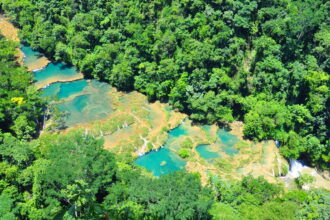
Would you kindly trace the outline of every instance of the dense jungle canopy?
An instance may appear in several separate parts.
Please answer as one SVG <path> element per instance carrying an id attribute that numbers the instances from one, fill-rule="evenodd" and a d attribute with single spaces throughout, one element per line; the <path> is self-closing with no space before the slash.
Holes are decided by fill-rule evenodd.
<path id="1" fill-rule="evenodd" d="M 2 9 L 11 17 L 16 25 L 22 28 L 21 35 L 34 48 L 42 51 L 55 59 L 71 63 L 76 66 L 88 77 L 97 78 L 123 90 L 137 90 L 147 95 L 150 100 L 167 101 L 180 110 L 188 114 L 195 122 L 208 123 L 224 123 L 242 119 L 246 123 L 244 133 L 247 138 L 258 140 L 273 139 L 280 141 L 283 155 L 290 158 L 300 158 L 322 168 L 329 168 L 330 152 L 330 103 L 329 76 L 330 66 L 329 19 L 330 3 L 325 0 L 274 0 L 270 1 L 258 0 L 216 0 L 212 1 L 190 0 L 178 1 L 100 0 L 75 1 L 71 0 L 1 0 Z"/>
<path id="2" fill-rule="evenodd" d="M 73 64 L 88 78 L 95 78 L 108 83 L 124 91 L 137 90 L 147 95 L 150 101 L 158 100 L 169 103 L 179 110 L 188 114 L 196 123 L 223 124 L 241 119 L 245 124 L 244 137 L 258 141 L 272 139 L 280 141 L 282 154 L 288 158 L 301 159 L 321 169 L 329 170 L 330 158 L 330 3 L 325 0 L 176 0 L 171 1 L 143 0 L 0 0 L 0 11 L 10 17 L 15 25 L 21 29 L 19 37 L 52 59 Z M 102 140 L 74 132 L 66 134 L 47 134 L 38 139 L 46 104 L 32 84 L 33 75 L 15 61 L 15 55 L 18 44 L 0 37 L 0 219 L 228 219 L 330 219 L 330 193 L 322 190 L 284 190 L 282 186 L 269 183 L 262 178 L 245 177 L 239 182 L 211 179 L 207 186 L 202 186 L 198 174 L 183 171 L 155 178 L 133 164 L 130 158 L 123 158 L 113 154 L 103 148 Z"/>

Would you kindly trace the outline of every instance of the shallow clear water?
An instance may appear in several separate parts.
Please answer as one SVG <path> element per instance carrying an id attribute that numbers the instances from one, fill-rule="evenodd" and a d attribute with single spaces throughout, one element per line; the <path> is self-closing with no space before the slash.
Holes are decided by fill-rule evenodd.
<path id="1" fill-rule="evenodd" d="M 54 83 L 42 90 L 42 96 L 55 97 L 59 99 L 62 99 L 67 98 L 72 95 L 82 92 L 87 85 L 88 87 L 88 82 L 85 80 L 76 80 L 78 81 L 66 82 L 60 82 Z"/>
<path id="2" fill-rule="evenodd" d="M 183 135 L 187 135 L 188 133 L 188 131 L 184 128 L 182 124 L 177 127 L 169 131 L 169 138 L 175 138 L 179 137 Z"/>
<path id="3" fill-rule="evenodd" d="M 79 76 L 79 74 L 75 68 L 71 66 L 67 65 L 63 63 L 49 63 L 44 69 L 34 72 L 34 76 L 35 80 L 40 81 L 45 81 L 54 78 L 63 80 L 68 79 Z"/>
<path id="4" fill-rule="evenodd" d="M 36 51 L 32 50 L 29 46 L 23 44 L 22 43 L 21 48 L 22 53 L 23 51 L 24 57 L 23 61 L 26 66 L 29 66 L 34 64 L 37 60 L 43 56 L 43 55 Z"/>
<path id="5" fill-rule="evenodd" d="M 239 141 L 239 139 L 234 135 L 230 133 L 224 129 L 219 129 L 217 133 L 218 137 L 223 144 L 229 147 L 231 147 L 238 143 Z"/>
<path id="6" fill-rule="evenodd" d="M 179 170 L 183 169 L 185 167 L 186 163 L 186 162 L 173 152 L 166 148 L 161 148 L 160 150 L 156 151 L 152 151 L 143 156 L 139 157 L 134 163 L 145 168 L 150 171 L 156 176 L 158 176 Z"/>
<path id="7" fill-rule="evenodd" d="M 153 151 L 145 155 L 138 158 L 135 162 L 136 164 L 144 167 L 149 170 L 153 172 L 155 176 L 156 176 L 181 169 L 183 169 L 186 162 L 173 152 L 180 149 L 180 139 L 185 138 L 185 136 L 193 136 L 194 134 L 192 130 L 184 124 L 182 124 L 177 127 L 173 129 L 169 132 L 168 138 L 164 145 L 165 147 L 157 152 Z M 234 146 L 240 141 L 236 136 L 231 134 L 227 131 L 223 129 L 219 129 L 217 133 L 218 139 L 215 147 L 219 147 L 218 148 L 217 152 L 210 148 L 210 145 L 200 145 L 196 147 L 196 151 L 200 154 L 201 157 L 207 160 L 211 159 L 220 158 L 222 151 L 231 156 L 233 156 L 239 152 Z M 203 129 L 209 133 L 211 129 L 211 126 L 203 126 Z M 159 165 L 163 163 L 163 166 Z"/>
<path id="8" fill-rule="evenodd" d="M 65 113 L 65 123 L 68 127 L 76 125 L 81 123 L 85 123 L 93 121 L 102 119 L 108 116 L 114 112 L 112 105 L 112 101 L 109 95 L 106 94 L 110 92 L 111 88 L 108 84 L 99 82 L 93 80 L 89 82 L 86 80 L 76 80 L 78 81 L 64 82 L 60 82 L 54 83 L 43 89 L 42 88 L 43 93 L 42 96 L 47 96 L 52 98 L 50 99 L 58 99 L 61 101 L 57 105 L 60 111 Z"/>
<path id="9" fill-rule="evenodd" d="M 61 103 L 57 104 L 60 110 L 67 113 L 65 122 L 67 126 L 73 126 L 78 124 L 83 123 L 99 120 L 108 116 L 114 112 L 112 108 L 112 101 L 110 97 L 107 93 L 110 92 L 111 88 L 108 84 L 95 81 L 92 81 L 86 85 L 87 81 L 83 80 L 81 81 L 71 82 L 75 83 L 79 86 L 72 88 L 67 84 L 62 91 L 58 93 L 60 97 L 68 97 L 68 99 Z M 76 95 L 75 97 L 71 95 Z"/>
<path id="10" fill-rule="evenodd" d="M 210 145 L 198 145 L 196 148 L 196 150 L 200 155 L 202 158 L 207 159 L 219 158 L 220 156 L 220 154 L 209 149 Z"/>
<path id="11" fill-rule="evenodd" d="M 88 100 L 90 96 L 88 95 L 82 95 L 76 97 L 70 101 L 58 104 L 59 109 L 62 111 L 69 112 L 67 113 L 74 114 L 74 113 L 79 114 L 79 113 L 81 114 L 84 109 L 87 105 Z"/>
<path id="12" fill-rule="evenodd" d="M 219 139 L 221 144 L 223 145 L 222 150 L 227 154 L 231 156 L 232 156 L 238 153 L 239 151 L 235 148 L 234 147 L 239 141 L 239 139 L 234 135 L 223 129 L 219 129 L 217 133 Z"/>

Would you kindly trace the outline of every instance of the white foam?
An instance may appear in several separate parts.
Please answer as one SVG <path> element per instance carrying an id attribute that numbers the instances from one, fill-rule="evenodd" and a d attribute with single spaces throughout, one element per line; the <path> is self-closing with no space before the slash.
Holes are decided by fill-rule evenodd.
<path id="1" fill-rule="evenodd" d="M 302 172 L 305 167 L 305 165 L 304 165 L 300 162 L 299 161 L 290 159 L 290 169 L 288 173 L 288 175 L 294 178 L 295 178 L 299 177 L 301 172 Z"/>

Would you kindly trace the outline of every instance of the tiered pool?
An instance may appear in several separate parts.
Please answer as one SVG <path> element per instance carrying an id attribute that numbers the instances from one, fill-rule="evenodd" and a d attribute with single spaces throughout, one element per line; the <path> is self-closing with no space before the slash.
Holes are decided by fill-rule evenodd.
<path id="1" fill-rule="evenodd" d="M 143 156 L 139 157 L 134 163 L 145 168 L 150 171 L 156 176 L 158 176 L 179 170 L 184 169 L 186 162 L 183 160 L 177 155 L 172 151 L 167 148 L 161 148 L 160 150 L 156 151 L 152 151 Z"/>
<path id="2" fill-rule="evenodd" d="M 179 169 L 183 169 L 186 163 L 185 160 L 181 159 L 175 152 L 181 149 L 180 143 L 184 138 L 196 136 L 195 132 L 189 124 L 184 122 L 177 127 L 168 132 L 168 138 L 164 145 L 164 148 L 158 151 L 153 151 L 149 153 L 138 158 L 135 163 L 140 166 L 144 167 L 153 173 L 157 176 L 171 172 Z M 206 160 L 210 162 L 214 159 L 220 158 L 222 154 L 226 154 L 232 156 L 238 153 L 238 150 L 234 147 L 239 141 L 237 137 L 233 135 L 226 130 L 222 129 L 218 129 L 216 136 L 216 142 L 211 145 L 206 144 L 198 145 L 196 148 L 196 150 L 201 157 Z M 201 128 L 209 134 L 210 134 L 211 126 L 204 126 Z"/>
<path id="3" fill-rule="evenodd" d="M 65 123 L 68 127 L 105 118 L 116 111 L 112 107 L 113 101 L 110 95 L 111 88 L 108 84 L 99 82 L 95 80 L 86 80 L 84 79 L 69 81 L 78 75 L 77 71 L 74 67 L 66 65 L 63 63 L 51 63 L 43 69 L 34 72 L 35 79 L 37 83 L 50 82 L 51 84 L 42 89 L 42 96 L 49 97 L 49 100 L 54 100 L 60 111 L 66 114 Z M 186 161 L 179 157 L 176 152 L 182 148 L 181 144 L 184 139 L 196 136 L 196 128 L 192 128 L 191 124 L 184 122 L 177 127 L 169 131 L 168 136 L 163 148 L 156 151 L 152 151 L 138 158 L 134 163 L 138 165 L 144 167 L 156 176 L 158 176 L 179 170 L 184 169 Z M 200 156 L 206 160 L 219 158 L 223 152 L 231 156 L 239 152 L 234 147 L 238 142 L 237 137 L 220 128 L 217 132 L 216 150 L 213 146 L 207 145 L 199 145 L 196 149 Z M 40 57 L 39 53 L 26 46 L 21 46 L 26 57 L 24 61 L 27 65 L 33 63 Z M 211 126 L 203 126 L 199 131 L 205 132 L 210 135 Z M 125 105 L 130 105 L 125 103 L 125 97 L 120 97 L 120 102 Z M 164 109 L 168 112 L 172 111 L 167 105 Z M 150 113 L 151 116 L 157 116 L 157 114 Z M 150 112 L 150 107 L 146 109 Z"/>
<path id="4" fill-rule="evenodd" d="M 50 63 L 44 69 L 37 71 L 34 72 L 34 76 L 35 80 L 40 81 L 46 81 L 53 78 L 57 78 L 63 80 L 70 79 L 76 76 L 78 76 L 78 72 L 77 71 L 74 67 L 67 65 L 63 63 Z"/>
<path id="5" fill-rule="evenodd" d="M 78 81 L 66 82 L 60 82 L 52 84 L 44 89 L 43 96 L 47 96 L 53 99 L 58 99 L 61 101 L 56 104 L 60 111 L 64 112 L 66 116 L 65 124 L 70 127 L 79 124 L 99 120 L 108 116 L 114 112 L 112 108 L 112 101 L 109 95 L 106 95 L 110 92 L 111 88 L 109 85 L 94 80 L 90 81 L 82 80 L 76 80 Z"/>
<path id="6" fill-rule="evenodd" d="M 37 84 L 52 79 L 57 79 L 64 82 L 55 82 L 42 89 L 42 96 L 51 98 L 49 100 L 58 100 L 60 101 L 56 104 L 61 112 L 65 112 L 66 118 L 65 122 L 66 126 L 73 126 L 77 124 L 84 123 L 104 118 L 115 111 L 112 108 L 112 101 L 109 95 L 106 95 L 110 92 L 111 88 L 108 84 L 99 82 L 95 80 L 88 81 L 84 79 L 65 82 L 79 75 L 77 71 L 74 67 L 61 63 L 50 63 L 43 69 L 34 72 L 34 77 L 37 82 Z M 30 65 L 37 61 L 42 55 L 29 47 L 23 45 L 21 48 L 25 56 L 24 61 L 26 65 Z"/>
<path id="7" fill-rule="evenodd" d="M 199 153 L 202 158 L 206 159 L 210 159 L 219 158 L 220 156 L 220 154 L 214 151 L 213 152 L 211 148 L 210 150 L 210 145 L 203 144 L 205 145 L 199 145 L 196 147 L 196 151 Z"/>
<path id="8" fill-rule="evenodd" d="M 224 129 L 219 129 L 217 133 L 219 139 L 222 146 L 223 151 L 227 154 L 231 156 L 232 156 L 238 153 L 238 150 L 235 148 L 234 147 L 239 141 L 239 140 L 236 136 L 232 134 L 228 131 Z"/>
<path id="9" fill-rule="evenodd" d="M 46 96 L 58 99 L 63 99 L 67 98 L 72 95 L 82 92 L 88 85 L 88 82 L 85 80 L 76 80 L 78 81 L 66 82 L 60 82 L 54 83 L 50 85 L 44 89 L 43 90 L 42 96 Z"/>

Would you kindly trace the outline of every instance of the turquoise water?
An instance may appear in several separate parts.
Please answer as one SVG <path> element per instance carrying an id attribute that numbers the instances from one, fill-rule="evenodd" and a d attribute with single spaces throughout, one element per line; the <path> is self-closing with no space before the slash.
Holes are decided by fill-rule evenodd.
<path id="1" fill-rule="evenodd" d="M 60 82 L 51 84 L 42 90 L 43 91 L 42 96 L 46 96 L 54 99 L 58 99 L 62 102 L 56 104 L 61 112 L 65 112 L 65 122 L 67 126 L 72 126 L 80 123 L 84 123 L 105 118 L 114 111 L 112 108 L 112 101 L 108 94 L 112 88 L 108 84 L 99 82 L 93 80 L 89 82 L 85 80 L 76 80 L 78 81 L 64 82 Z M 39 82 L 46 81 L 50 79 L 67 80 L 71 79 L 80 75 L 74 67 L 61 63 L 51 63 L 43 69 L 34 72 L 34 79 Z M 25 55 L 24 61 L 26 65 L 32 64 L 38 60 L 42 55 L 38 52 L 32 50 L 29 46 L 21 45 L 21 49 Z"/>
<path id="2" fill-rule="evenodd" d="M 187 135 L 188 133 L 186 129 L 184 128 L 182 124 L 177 127 L 169 131 L 169 139 L 171 138 L 175 138 L 179 137 L 183 135 Z"/>
<path id="3" fill-rule="evenodd" d="M 55 97 L 59 99 L 62 99 L 67 98 L 72 95 L 82 92 L 88 85 L 88 82 L 85 80 L 76 80 L 78 81 L 66 82 L 60 82 L 54 83 L 50 85 L 41 91 L 43 92 L 42 96 Z"/>
<path id="4" fill-rule="evenodd" d="M 36 51 L 32 50 L 29 46 L 25 45 L 22 44 L 21 46 L 21 50 L 24 54 L 24 58 L 23 61 L 26 66 L 29 66 L 35 63 L 38 59 L 42 57 L 43 55 Z"/>
<path id="5" fill-rule="evenodd" d="M 81 123 L 85 123 L 93 121 L 102 119 L 108 116 L 114 112 L 112 106 L 112 102 L 111 98 L 107 94 L 111 88 L 108 84 L 95 81 L 92 81 L 86 85 L 87 82 L 84 80 L 80 80 L 72 83 L 76 83 L 78 86 L 71 89 L 70 85 L 65 86 L 61 93 L 58 93 L 60 97 L 69 97 L 69 99 L 64 102 L 57 104 L 60 110 L 67 113 L 65 120 L 66 126 L 73 126 Z M 74 94 L 78 96 L 75 97 L 70 97 Z M 83 92 L 76 92 L 79 91 L 83 90 Z"/>
<path id="6" fill-rule="evenodd" d="M 239 141 L 239 140 L 236 135 L 231 134 L 227 131 L 223 129 L 219 129 L 217 133 L 219 139 L 222 145 L 223 145 L 222 150 L 227 154 L 231 156 L 232 156 L 238 153 L 239 151 L 235 148 L 234 147 Z"/>
<path id="7" fill-rule="evenodd" d="M 158 151 L 152 151 L 138 158 L 135 162 L 135 164 L 139 165 L 145 168 L 150 171 L 156 176 L 158 176 L 179 170 L 184 169 L 186 162 L 182 159 L 175 153 L 171 150 L 176 150 L 180 149 L 180 137 L 189 134 L 187 129 L 182 124 L 177 127 L 173 129 L 168 132 L 168 138 L 164 145 L 164 148 L 162 148 Z"/>
<path id="8" fill-rule="evenodd" d="M 43 69 L 39 71 L 34 72 L 34 76 L 35 80 L 40 81 L 44 81 L 52 78 L 63 79 L 69 79 L 74 77 L 79 76 L 79 74 L 75 68 L 71 66 L 67 65 L 63 63 L 50 63 L 48 66 Z"/>
<path id="9" fill-rule="evenodd" d="M 229 147 L 231 147 L 238 143 L 239 141 L 239 139 L 234 135 L 230 133 L 224 129 L 219 129 L 217 132 L 218 137 L 223 144 Z"/>
<path id="10" fill-rule="evenodd" d="M 173 152 L 166 148 L 161 148 L 160 150 L 156 151 L 152 151 L 143 156 L 139 157 L 134 163 L 145 168 L 150 171 L 156 176 L 158 176 L 183 169 L 185 167 L 186 163 L 186 162 Z"/>
<path id="11" fill-rule="evenodd" d="M 208 145 L 200 145 L 196 147 L 197 152 L 199 153 L 202 158 L 207 159 L 219 158 L 221 156 L 216 152 L 214 152 L 209 149 L 210 146 Z"/>
<path id="12" fill-rule="evenodd" d="M 58 104 L 59 109 L 64 112 L 67 112 L 71 114 L 76 113 L 82 113 L 82 112 L 87 105 L 87 103 L 89 99 L 89 95 L 82 95 L 76 97 L 72 100 L 71 101 Z"/>

